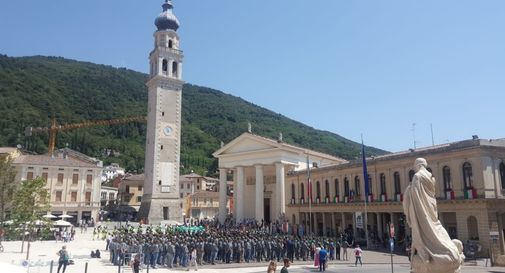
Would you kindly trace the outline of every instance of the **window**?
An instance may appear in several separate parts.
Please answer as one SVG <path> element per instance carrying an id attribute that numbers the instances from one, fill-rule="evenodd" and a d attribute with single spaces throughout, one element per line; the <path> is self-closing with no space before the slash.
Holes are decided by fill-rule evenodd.
<path id="1" fill-rule="evenodd" d="M 58 184 L 62 184 L 64 179 L 64 174 L 62 173 L 58 173 L 57 178 L 57 182 Z"/>
<path id="2" fill-rule="evenodd" d="M 71 193 L 71 202 L 76 202 L 77 200 L 77 193 L 78 192 L 74 191 L 72 192 Z"/>
<path id="3" fill-rule="evenodd" d="M 473 180 L 472 167 L 470 163 L 469 162 L 465 162 L 463 165 L 463 170 L 464 186 L 465 190 L 474 188 L 473 187 Z"/>
<path id="4" fill-rule="evenodd" d="M 191 188 L 191 184 L 189 182 L 187 185 L 187 189 L 190 189 Z"/>
<path id="5" fill-rule="evenodd" d="M 178 64 L 177 62 L 173 62 L 172 65 L 172 77 L 177 78 L 178 78 Z"/>
<path id="6" fill-rule="evenodd" d="M 174 47 L 173 46 L 173 42 L 170 38 L 168 44 L 169 49 L 170 48 Z"/>
<path id="7" fill-rule="evenodd" d="M 344 179 L 344 195 L 345 197 L 349 197 L 350 196 L 350 192 L 349 181 L 347 177 L 345 178 Z"/>
<path id="8" fill-rule="evenodd" d="M 163 207 L 163 218 L 164 220 L 168 220 L 169 216 L 169 207 Z"/>
<path id="9" fill-rule="evenodd" d="M 184 194 L 182 193 L 180 193 L 180 198 L 183 198 L 184 196 Z"/>
<path id="10" fill-rule="evenodd" d="M 33 172 L 27 172 L 27 178 L 25 179 L 29 180 L 32 180 L 34 175 Z"/>
<path id="11" fill-rule="evenodd" d="M 115 194 L 113 193 L 109 193 L 109 200 L 114 200 L 115 198 Z"/>
<path id="12" fill-rule="evenodd" d="M 301 183 L 300 192 L 301 199 L 305 199 L 305 195 L 304 190 L 305 192 L 304 188 L 305 190 L 304 185 L 304 183 Z"/>
<path id="13" fill-rule="evenodd" d="M 87 185 L 92 185 L 93 177 L 93 176 L 88 174 L 86 178 L 86 181 Z"/>
<path id="14" fill-rule="evenodd" d="M 394 175 L 394 180 L 395 194 L 400 194 L 401 192 L 401 183 L 400 176 L 399 172 L 395 172 Z"/>
<path id="15" fill-rule="evenodd" d="M 415 174 L 415 171 L 414 170 L 410 170 L 409 173 L 409 180 L 411 183 Z"/>
<path id="16" fill-rule="evenodd" d="M 76 174 L 73 174 L 72 179 L 72 183 L 73 185 L 77 185 L 78 183 L 78 176 L 80 175 Z"/>
<path id="17" fill-rule="evenodd" d="M 291 199 L 295 199 L 295 184 L 293 184 L 295 183 L 291 184 Z"/>
<path id="18" fill-rule="evenodd" d="M 319 181 L 317 181 L 316 184 L 316 198 L 320 198 L 321 196 L 321 186 Z"/>
<path id="19" fill-rule="evenodd" d="M 85 201 L 88 206 L 91 201 L 91 192 L 86 192 L 85 195 Z"/>
<path id="20" fill-rule="evenodd" d="M 180 185 L 180 189 L 184 189 L 184 184 L 181 183 Z"/>
<path id="21" fill-rule="evenodd" d="M 358 176 L 355 176 L 354 181 L 355 186 L 354 184 L 354 186 L 356 195 L 359 196 L 361 195 L 360 180 Z"/>
<path id="22" fill-rule="evenodd" d="M 137 190 L 138 188 L 138 191 L 142 191 L 143 189 L 143 187 L 142 186 L 138 186 Z"/>
<path id="23" fill-rule="evenodd" d="M 500 168 L 500 174 L 502 190 L 505 190 L 505 164 L 502 162 L 500 165 L 499 170 Z"/>
<path id="24" fill-rule="evenodd" d="M 334 180 L 335 192 L 335 196 L 338 197 L 340 196 L 339 181 L 340 180 L 336 179 Z"/>
<path id="25" fill-rule="evenodd" d="M 166 74 L 168 70 L 168 61 L 165 59 L 163 59 L 162 64 L 162 70 L 164 74 Z"/>
<path id="26" fill-rule="evenodd" d="M 56 191 L 55 201 L 57 202 L 61 202 L 62 200 L 62 191 Z"/>
<path id="27" fill-rule="evenodd" d="M 48 180 L 48 174 L 49 173 L 45 172 L 43 173 L 42 174 L 42 179 L 47 182 Z"/>
<path id="28" fill-rule="evenodd" d="M 130 186 L 127 185 L 125 188 L 125 192 L 128 193 L 130 193 Z"/>
<path id="29" fill-rule="evenodd" d="M 385 194 L 386 192 L 386 177 L 384 173 L 381 173 L 380 176 L 380 182 L 381 194 Z"/>
<path id="30" fill-rule="evenodd" d="M 443 179 L 444 191 L 448 191 L 452 190 L 451 179 L 451 174 L 450 169 L 448 166 L 444 166 L 442 170 L 443 170 Z"/>
<path id="31" fill-rule="evenodd" d="M 143 196 L 137 196 L 137 200 L 136 201 L 137 203 L 141 203 L 142 197 Z"/>
<path id="32" fill-rule="evenodd" d="M 324 196 L 329 198 L 330 196 L 330 185 L 328 180 L 325 180 L 325 193 L 327 194 Z"/>

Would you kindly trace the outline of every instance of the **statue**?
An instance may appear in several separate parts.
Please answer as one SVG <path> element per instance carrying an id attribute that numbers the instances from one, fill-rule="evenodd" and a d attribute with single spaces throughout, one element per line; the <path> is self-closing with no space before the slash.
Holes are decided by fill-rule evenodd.
<path id="1" fill-rule="evenodd" d="M 417 273 L 459 273 L 465 258 L 461 241 L 455 239 L 451 240 L 447 232 L 438 219 L 438 214 L 437 209 L 435 179 L 427 169 L 427 161 L 423 158 L 417 158 L 414 166 L 416 173 L 412 180 L 411 184 L 406 188 L 404 195 L 403 207 L 407 222 L 412 230 L 411 261 L 412 272 Z"/>

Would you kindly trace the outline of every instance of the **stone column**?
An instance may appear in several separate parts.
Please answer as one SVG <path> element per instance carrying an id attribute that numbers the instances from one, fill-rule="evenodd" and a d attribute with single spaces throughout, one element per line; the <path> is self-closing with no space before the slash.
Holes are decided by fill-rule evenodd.
<path id="1" fill-rule="evenodd" d="M 225 220 L 227 215 L 226 211 L 227 201 L 227 169 L 223 168 L 220 168 L 219 173 L 219 221 L 222 225 L 223 224 Z"/>
<path id="2" fill-rule="evenodd" d="M 331 220 L 331 230 L 330 228 L 332 235 L 332 237 L 334 237 L 336 233 L 335 215 L 334 213 L 330 213 L 331 218 L 330 222 Z"/>
<path id="3" fill-rule="evenodd" d="M 280 216 L 285 214 L 285 184 L 284 169 L 284 165 L 281 163 L 277 163 L 275 164 L 276 168 L 276 199 L 275 214 L 273 219 L 278 219 Z"/>
<path id="4" fill-rule="evenodd" d="M 263 166 L 261 165 L 256 165 L 255 168 L 255 175 L 256 179 L 255 194 L 256 198 L 255 199 L 255 217 L 257 221 L 260 221 L 264 219 L 264 181 Z"/>
<path id="5" fill-rule="evenodd" d="M 383 228 L 382 213 L 377 213 L 377 220 L 378 236 L 381 241 L 383 237 Z"/>
<path id="6" fill-rule="evenodd" d="M 323 230 L 323 236 L 326 236 L 327 232 L 326 219 L 326 213 L 322 212 L 324 213 L 320 213 L 322 214 Z"/>
<path id="7" fill-rule="evenodd" d="M 237 184 L 236 193 L 235 193 L 237 197 L 236 200 L 236 221 L 239 222 L 244 219 L 244 190 L 245 186 L 244 171 L 244 167 L 237 167 Z"/>

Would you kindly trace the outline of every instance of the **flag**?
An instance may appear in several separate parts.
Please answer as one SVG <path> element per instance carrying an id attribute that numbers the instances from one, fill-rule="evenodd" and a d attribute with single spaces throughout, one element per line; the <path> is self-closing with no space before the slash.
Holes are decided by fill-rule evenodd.
<path id="1" fill-rule="evenodd" d="M 311 204 L 312 202 L 312 185 L 310 175 L 310 167 L 309 158 L 307 155 L 307 172 L 308 182 L 307 184 L 308 200 Z"/>
<path id="2" fill-rule="evenodd" d="M 365 151 L 365 147 L 362 138 L 362 158 L 363 176 L 364 182 L 365 198 L 365 202 L 368 202 L 369 190 L 369 180 L 367 171 L 366 156 Z"/>

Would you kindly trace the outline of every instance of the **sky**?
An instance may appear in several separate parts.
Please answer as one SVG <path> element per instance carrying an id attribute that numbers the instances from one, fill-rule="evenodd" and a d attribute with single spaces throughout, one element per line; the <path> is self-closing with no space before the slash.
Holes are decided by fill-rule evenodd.
<path id="1" fill-rule="evenodd" d="M 432 145 L 431 126 L 435 145 L 471 138 L 474 134 L 484 139 L 505 137 L 503 118 L 505 111 L 505 1 L 435 0 L 274 0 L 174 0 L 174 12 L 181 23 L 179 31 L 184 55 L 183 77 L 186 82 L 216 89 L 234 95 L 315 128 L 330 131 L 359 142 L 362 133 L 365 144 L 391 151 L 399 151 L 412 148 Z M 15 56 L 50 55 L 133 69 L 148 73 L 148 54 L 153 48 L 154 19 L 161 11 L 162 0 L 25 0 L 21 1 L 3 1 L 0 11 L 0 54 Z"/>

